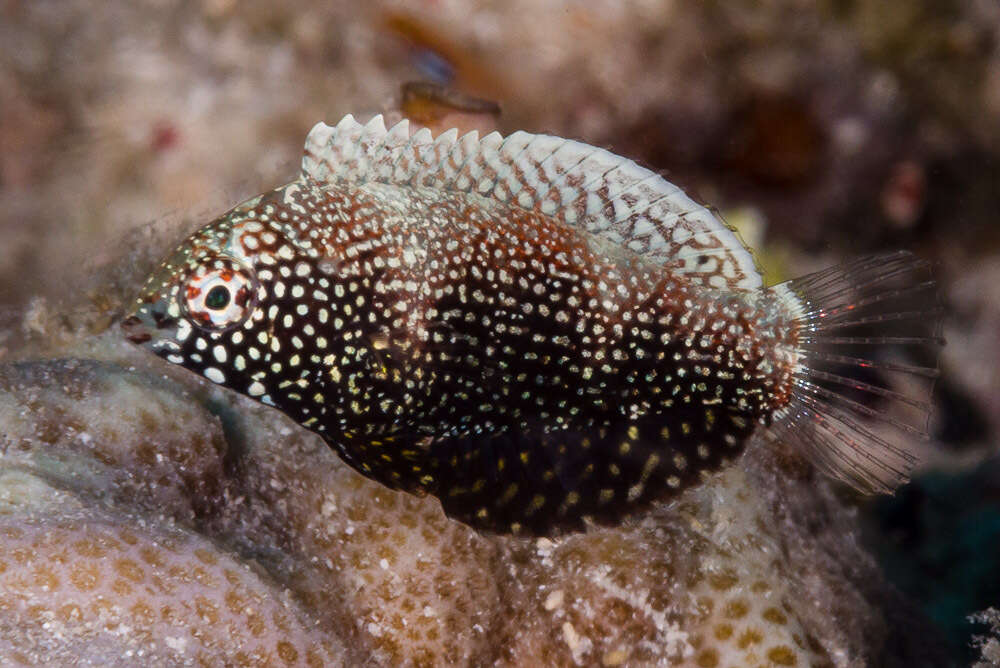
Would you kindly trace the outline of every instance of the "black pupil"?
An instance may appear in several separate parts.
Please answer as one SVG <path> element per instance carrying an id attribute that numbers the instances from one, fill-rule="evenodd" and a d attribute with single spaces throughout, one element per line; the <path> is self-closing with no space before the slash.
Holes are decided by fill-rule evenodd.
<path id="1" fill-rule="evenodd" d="M 224 308 L 229 304 L 230 298 L 229 290 L 223 286 L 216 286 L 209 291 L 205 300 L 205 305 L 211 309 L 216 310 Z"/>

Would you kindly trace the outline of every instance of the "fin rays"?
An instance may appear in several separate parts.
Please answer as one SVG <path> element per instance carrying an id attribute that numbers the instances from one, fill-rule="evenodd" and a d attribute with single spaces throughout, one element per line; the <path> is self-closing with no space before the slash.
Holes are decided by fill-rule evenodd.
<path id="1" fill-rule="evenodd" d="M 907 479 L 916 461 L 911 444 L 927 440 L 931 386 L 938 373 L 931 361 L 942 343 L 934 283 L 929 277 L 929 265 L 908 253 L 901 252 L 858 260 L 773 287 L 771 292 L 786 302 L 802 333 L 798 343 L 799 360 L 793 381 L 792 400 L 771 429 L 773 433 L 803 450 L 821 469 L 849 483 L 862 492 L 890 492 Z"/>
<path id="2" fill-rule="evenodd" d="M 505 138 L 494 132 L 480 138 L 475 132 L 459 137 L 452 129 L 434 138 L 426 128 L 412 134 L 407 120 L 387 130 L 380 115 L 363 126 L 348 115 L 334 127 L 317 123 L 308 136 L 302 163 L 302 178 L 323 186 L 348 185 L 357 187 L 372 183 L 466 192 L 562 220 L 567 224 L 627 248 L 658 263 L 669 262 L 675 271 L 688 274 L 691 281 L 719 288 L 747 290 L 760 288 L 762 280 L 752 255 L 735 232 L 713 214 L 656 173 L 601 148 L 551 136 L 517 132 Z M 699 259 L 709 255 L 717 259 L 710 271 Z"/>

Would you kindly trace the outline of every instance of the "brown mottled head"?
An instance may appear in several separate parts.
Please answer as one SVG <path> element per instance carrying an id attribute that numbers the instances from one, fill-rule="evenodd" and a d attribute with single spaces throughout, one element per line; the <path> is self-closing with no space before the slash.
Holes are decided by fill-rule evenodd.
<path id="1" fill-rule="evenodd" d="M 256 198 L 239 206 L 189 237 L 169 256 L 146 282 L 136 302 L 134 310 L 121 324 L 126 338 L 175 364 L 197 371 L 213 381 L 230 385 L 247 369 L 228 351 L 253 335 L 252 330 L 266 319 L 261 306 L 268 292 L 257 276 L 257 255 L 247 252 L 247 235 L 256 233 L 261 226 L 246 217 L 260 198 Z"/>

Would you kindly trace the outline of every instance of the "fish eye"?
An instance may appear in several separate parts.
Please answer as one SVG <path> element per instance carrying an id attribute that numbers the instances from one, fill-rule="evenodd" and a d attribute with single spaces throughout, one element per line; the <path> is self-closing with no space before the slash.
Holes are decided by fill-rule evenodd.
<path id="1" fill-rule="evenodd" d="M 205 298 L 205 305 L 212 310 L 219 310 L 223 309 L 229 304 L 230 298 L 230 294 L 229 289 L 221 285 L 217 285 L 209 291 Z"/>
<path id="2" fill-rule="evenodd" d="M 251 314 L 256 305 L 258 283 L 254 272 L 235 259 L 222 256 L 204 258 L 198 262 L 185 278 L 178 296 L 181 308 L 187 317 L 200 328 L 212 331 L 225 331 L 241 325 Z"/>

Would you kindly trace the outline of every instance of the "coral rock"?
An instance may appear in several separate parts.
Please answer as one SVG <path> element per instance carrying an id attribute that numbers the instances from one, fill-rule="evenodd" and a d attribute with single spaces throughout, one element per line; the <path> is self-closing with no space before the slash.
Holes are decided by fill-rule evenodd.
<path id="1" fill-rule="evenodd" d="M 851 519 L 824 487 L 762 448 L 677 500 L 616 528 L 598 528 L 553 540 L 482 535 L 444 517 L 437 500 L 393 492 L 354 473 L 314 436 L 266 408 L 182 374 L 175 379 L 160 363 L 98 338 L 80 345 L 77 353 L 110 361 L 67 359 L 0 366 L 0 652 L 23 664 L 264 665 L 483 665 L 860 665 L 877 660 L 887 637 L 884 611 L 898 604 L 857 542 Z"/>

